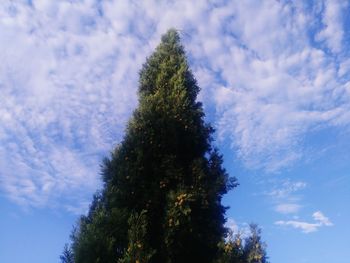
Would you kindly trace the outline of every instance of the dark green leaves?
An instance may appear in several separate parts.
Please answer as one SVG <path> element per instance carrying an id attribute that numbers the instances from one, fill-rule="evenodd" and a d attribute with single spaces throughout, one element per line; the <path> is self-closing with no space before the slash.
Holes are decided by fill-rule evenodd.
<path id="1" fill-rule="evenodd" d="M 140 75 L 139 98 L 139 106 L 135 111 L 128 124 L 125 136 L 110 158 L 103 161 L 102 167 L 103 191 L 95 196 L 87 216 L 82 217 L 74 234 L 72 247 L 76 263 L 103 262 L 213 262 L 219 255 L 219 243 L 226 235 L 225 220 L 224 215 L 226 208 L 221 205 L 221 198 L 226 192 L 237 185 L 235 178 L 231 180 L 222 165 L 222 158 L 218 152 L 211 147 L 213 128 L 205 122 L 202 106 L 196 99 L 199 89 L 189 68 L 184 50 L 181 44 L 178 32 L 172 29 L 163 36 L 160 44 L 143 66 Z"/>

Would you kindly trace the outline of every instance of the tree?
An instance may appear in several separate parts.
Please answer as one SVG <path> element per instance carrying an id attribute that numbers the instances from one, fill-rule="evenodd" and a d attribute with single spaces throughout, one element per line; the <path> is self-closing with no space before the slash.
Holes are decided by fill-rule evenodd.
<path id="1" fill-rule="evenodd" d="M 64 249 L 61 256 L 60 257 L 61 263 L 74 263 L 74 257 L 72 251 L 68 245 L 69 244 L 65 244 Z"/>
<path id="2" fill-rule="evenodd" d="M 199 88 L 187 62 L 186 56 L 177 31 L 172 29 L 165 34 L 156 50 L 147 60 L 140 73 L 139 88 L 139 106 L 134 112 L 127 126 L 125 135 L 122 141 L 113 152 L 110 158 L 104 160 L 102 167 L 103 187 L 101 193 L 95 195 L 88 215 L 80 218 L 78 225 L 72 236 L 72 248 L 76 263 L 103 262 L 213 262 L 219 255 L 219 243 L 227 235 L 227 230 L 224 226 L 226 208 L 221 203 L 222 196 L 237 185 L 236 179 L 229 177 L 222 165 L 222 157 L 212 145 L 213 128 L 205 122 L 202 104 L 196 100 Z"/>
<path id="3" fill-rule="evenodd" d="M 240 232 L 233 234 L 231 230 L 227 239 L 222 241 L 219 245 L 220 255 L 216 263 L 268 263 L 268 258 L 266 255 L 266 245 L 261 239 L 261 229 L 255 224 L 250 224 L 250 234 L 246 238 L 242 238 L 242 234 Z"/>
<path id="4" fill-rule="evenodd" d="M 251 234 L 246 240 L 244 250 L 244 256 L 245 262 L 250 263 L 268 263 L 266 253 L 266 245 L 261 240 L 261 229 L 255 224 L 250 224 L 250 230 Z"/>

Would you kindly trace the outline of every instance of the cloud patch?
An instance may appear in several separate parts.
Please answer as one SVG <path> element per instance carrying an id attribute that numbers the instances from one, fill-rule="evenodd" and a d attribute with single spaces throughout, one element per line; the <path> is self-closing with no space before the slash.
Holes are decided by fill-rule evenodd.
<path id="1" fill-rule="evenodd" d="M 283 204 L 278 204 L 275 208 L 276 211 L 283 214 L 288 214 L 293 213 L 293 214 L 297 213 L 301 209 L 301 205 L 293 203 L 281 203 Z"/>
<path id="2" fill-rule="evenodd" d="M 170 27 L 178 28 L 189 56 L 191 66 L 202 89 L 200 96 L 206 108 L 214 112 L 214 121 L 220 143 L 230 145 L 238 158 L 249 168 L 275 172 L 291 165 L 304 157 L 304 137 L 308 132 L 336 126 L 348 127 L 350 123 L 350 83 L 347 75 L 349 60 L 345 55 L 343 17 L 334 15 L 342 13 L 342 2 L 325 1 L 321 6 L 317 0 L 307 4 L 301 1 L 245 1 L 239 4 L 229 1 L 160 1 L 150 0 L 140 2 L 91 0 L 87 1 L 8 1 L 0 4 L 0 58 L 2 62 L 0 66 L 0 171 L 1 191 L 20 205 L 37 206 L 84 204 L 98 186 L 98 163 L 122 137 L 125 124 L 137 102 L 137 75 L 145 58 L 154 49 L 163 33 Z"/>
<path id="3" fill-rule="evenodd" d="M 337 53 L 342 51 L 343 40 L 344 36 L 343 21 L 345 14 L 345 10 L 347 10 L 348 3 L 346 1 L 336 0 L 327 0 L 323 2 L 323 6 L 322 19 L 323 28 L 318 34 L 316 39 L 320 40 L 325 42 L 327 47 L 334 53 Z"/>
<path id="4" fill-rule="evenodd" d="M 310 233 L 315 232 L 319 230 L 319 228 L 326 226 L 333 226 L 333 224 L 326 216 L 325 217 L 321 211 L 315 211 L 312 216 L 315 222 L 312 223 L 308 222 L 292 220 L 288 221 L 277 221 L 276 220 L 275 225 L 284 226 L 288 226 L 292 227 L 296 229 L 300 229 L 303 233 Z"/>
<path id="5" fill-rule="evenodd" d="M 275 185 L 271 191 L 265 193 L 266 196 L 268 196 L 274 205 L 274 210 L 279 213 L 284 214 L 297 214 L 301 210 L 303 206 L 301 202 L 302 198 L 300 191 L 304 190 L 307 186 L 306 182 L 302 181 L 293 181 L 288 179 L 278 180 L 273 180 Z"/>

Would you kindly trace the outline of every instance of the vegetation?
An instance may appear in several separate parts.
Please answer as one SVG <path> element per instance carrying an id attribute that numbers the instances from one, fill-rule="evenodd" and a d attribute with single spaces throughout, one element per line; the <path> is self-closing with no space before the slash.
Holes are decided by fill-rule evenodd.
<path id="1" fill-rule="evenodd" d="M 230 232 L 227 240 L 221 242 L 219 245 L 220 250 L 221 250 L 219 259 L 218 259 L 217 263 L 268 263 L 267 259 L 266 250 L 266 244 L 261 241 L 261 231 L 256 224 L 250 224 L 250 235 L 243 239 L 241 232 L 235 233 Z"/>
<path id="2" fill-rule="evenodd" d="M 245 241 L 246 245 L 238 244 L 238 236 L 234 239 L 228 239 L 228 229 L 224 227 L 226 209 L 221 202 L 223 195 L 238 185 L 235 178 L 229 177 L 222 165 L 223 160 L 217 149 L 211 147 L 213 128 L 205 122 L 202 104 L 196 100 L 199 88 L 193 75 L 189 68 L 184 49 L 180 43 L 179 34 L 174 30 L 169 30 L 162 38 L 161 43 L 147 60 L 140 73 L 139 88 L 139 106 L 134 112 L 128 124 L 124 138 L 114 151 L 109 159 L 105 159 L 102 166 L 103 189 L 95 195 L 88 214 L 81 217 L 77 226 L 73 232 L 71 248 L 66 247 L 61 260 L 73 258 L 75 263 L 156 262 L 265 262 L 264 247 L 256 248 L 260 243 L 260 231 L 254 227 L 252 236 Z"/>
<path id="3" fill-rule="evenodd" d="M 61 256 L 60 257 L 61 263 L 74 263 L 74 258 L 71 248 L 67 245 L 69 244 L 65 244 L 64 249 Z"/>

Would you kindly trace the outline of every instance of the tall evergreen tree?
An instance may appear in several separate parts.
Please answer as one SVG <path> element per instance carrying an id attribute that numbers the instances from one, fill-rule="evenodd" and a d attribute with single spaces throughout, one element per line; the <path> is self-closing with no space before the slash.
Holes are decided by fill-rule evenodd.
<path id="1" fill-rule="evenodd" d="M 72 248 L 76 263 L 144 262 L 213 262 L 217 257 L 219 252 L 218 245 L 226 235 L 224 214 L 226 209 L 221 203 L 222 196 L 230 189 L 237 185 L 235 178 L 230 178 L 222 166 L 222 156 L 211 146 L 213 129 L 209 124 L 205 123 L 202 104 L 196 100 L 199 88 L 194 77 L 189 68 L 184 49 L 176 30 L 169 30 L 162 38 L 161 43 L 147 60 L 140 73 L 139 88 L 139 104 L 128 124 L 125 135 L 120 145 L 116 147 L 110 158 L 103 162 L 103 190 L 95 196 L 87 216 L 82 216 L 72 236 Z"/>

